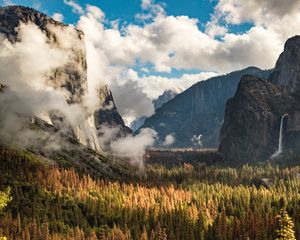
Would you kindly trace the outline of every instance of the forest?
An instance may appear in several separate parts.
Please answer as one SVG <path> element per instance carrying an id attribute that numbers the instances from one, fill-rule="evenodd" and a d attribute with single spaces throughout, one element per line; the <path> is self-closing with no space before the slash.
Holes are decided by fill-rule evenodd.
<path id="1" fill-rule="evenodd" d="M 236 166 L 217 165 L 209 166 L 203 163 L 185 163 L 175 166 L 166 166 L 162 164 L 145 164 L 143 169 L 132 168 L 132 179 L 125 181 L 100 178 L 74 168 L 53 163 L 29 152 L 13 150 L 5 147 L 0 147 L 0 239 L 49 240 L 67 239 L 72 240 L 97 239 L 120 240 L 166 240 L 191 240 L 204 239 L 213 240 L 242 239 L 300 239 L 300 166 L 291 167 L 270 163 Z"/>

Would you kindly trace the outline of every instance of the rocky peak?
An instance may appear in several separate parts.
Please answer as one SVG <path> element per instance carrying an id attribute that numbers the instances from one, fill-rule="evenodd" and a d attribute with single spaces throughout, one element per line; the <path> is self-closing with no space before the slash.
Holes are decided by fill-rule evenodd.
<path id="1" fill-rule="evenodd" d="M 39 28 L 47 37 L 47 41 L 51 46 L 62 49 L 62 48 L 71 56 L 69 62 L 64 66 L 60 68 L 54 69 L 52 73 L 49 77 L 49 83 L 52 87 L 59 88 L 64 88 L 71 93 L 68 102 L 75 102 L 77 103 L 82 101 L 82 97 L 87 90 L 86 59 L 84 36 L 83 32 L 79 30 L 59 22 L 36 10 L 31 8 L 20 6 L 9 6 L 0 8 L 0 33 L 8 40 L 13 43 L 20 40 L 19 37 L 19 28 L 21 24 L 33 24 Z M 68 32 L 68 35 L 72 36 L 72 40 L 76 41 L 76 46 L 72 46 L 67 49 L 64 43 L 65 39 L 62 39 L 61 32 Z"/>
<path id="2" fill-rule="evenodd" d="M 84 33 L 77 29 L 59 22 L 36 10 L 31 8 L 19 6 L 10 6 L 6 7 L 0 7 L 0 35 L 4 38 L 8 40 L 13 44 L 22 40 L 19 36 L 20 27 L 26 25 L 36 27 L 45 35 L 47 44 L 52 48 L 62 51 L 68 56 L 67 61 L 64 65 L 52 70 L 47 75 L 46 84 L 56 89 L 66 91 L 65 98 L 66 102 L 70 104 L 77 104 L 82 107 L 84 120 L 77 124 L 72 123 L 70 127 L 72 133 L 76 138 L 75 140 L 96 150 L 100 150 L 97 139 L 96 132 L 96 127 L 99 128 L 101 124 L 105 124 L 111 127 L 119 127 L 127 133 L 132 132 L 126 127 L 122 118 L 119 114 L 115 105 L 112 94 L 107 84 L 98 90 L 99 95 L 99 110 L 94 113 L 94 115 L 87 111 L 84 100 L 87 93 L 88 84 L 87 75 L 87 66 Z M 44 120 L 54 125 L 58 128 L 68 125 L 65 121 L 64 113 L 59 111 L 54 111 L 50 113 L 48 112 L 40 113 Z M 0 86 L 0 90 L 4 92 L 4 87 Z"/>
<path id="3" fill-rule="evenodd" d="M 19 37 L 19 32 L 21 24 L 36 26 L 45 34 L 47 44 L 52 48 L 63 52 L 68 55 L 67 62 L 63 65 L 51 70 L 50 72 L 45 73 L 46 80 L 46 84 L 56 89 L 66 91 L 65 99 L 68 104 L 75 103 L 81 105 L 85 110 L 83 102 L 84 96 L 87 90 L 87 70 L 85 46 L 84 36 L 82 32 L 70 26 L 65 25 L 56 21 L 45 15 L 31 8 L 16 6 L 0 7 L 0 34 L 6 39 L 13 43 L 21 41 Z M 65 119 L 63 110 L 49 112 L 45 111 L 37 114 L 44 116 L 46 122 L 49 118 L 51 123 L 59 129 L 63 126 L 68 127 L 72 134 L 69 136 L 75 136 L 75 140 L 96 150 L 100 150 L 96 135 L 94 122 L 90 120 L 94 117 L 84 112 L 84 119 L 81 123 L 65 122 L 61 123 L 56 119 Z M 73 44 L 67 44 L 65 37 L 71 38 Z M 9 89 L 9 82 L 7 86 Z"/>
<path id="4" fill-rule="evenodd" d="M 38 11 L 32 8 L 21 6 L 9 6 L 5 7 L 0 7 L 0 32 L 5 35 L 8 40 L 12 42 L 17 41 L 18 33 L 16 28 L 22 23 L 33 23 L 41 29 L 41 30 L 46 32 L 49 36 L 50 34 L 47 28 L 49 24 L 63 27 L 67 27 L 67 25 L 57 21 Z M 79 38 L 85 37 L 82 31 L 76 29 Z"/>
<path id="5" fill-rule="evenodd" d="M 227 101 L 224 122 L 220 134 L 220 143 L 219 150 L 223 155 L 224 159 L 228 160 L 243 161 L 252 161 L 265 160 L 269 159 L 278 147 L 279 131 L 281 118 L 283 114 L 291 112 L 292 107 L 293 97 L 289 96 L 285 90 L 280 86 L 274 85 L 268 81 L 249 75 L 242 77 L 236 93 L 234 97 Z"/>
<path id="6" fill-rule="evenodd" d="M 288 92 L 300 91 L 300 36 L 295 36 L 287 40 L 284 47 L 284 51 L 280 55 L 277 61 L 273 74 L 269 78 L 272 83 L 283 86 Z"/>
<path id="7" fill-rule="evenodd" d="M 99 110 L 95 112 L 95 119 L 96 129 L 100 129 L 102 125 L 105 125 L 111 127 L 116 127 L 120 128 L 119 136 L 123 136 L 132 132 L 130 128 L 126 126 L 121 116 L 118 112 L 116 105 L 115 105 L 112 93 L 109 88 L 108 85 L 104 85 L 99 89 L 98 94 L 100 102 L 100 106 Z"/>
<path id="8" fill-rule="evenodd" d="M 165 90 L 157 99 L 153 100 L 154 109 L 156 110 L 166 103 L 172 99 L 183 90 L 179 88 L 172 88 L 174 89 Z"/>
<path id="9" fill-rule="evenodd" d="M 226 102 L 230 98 L 235 94 L 239 82 L 242 76 L 246 74 L 250 74 L 267 78 L 271 71 L 264 71 L 255 67 L 249 67 L 242 70 L 229 73 L 225 75 L 214 77 L 204 81 L 200 81 L 186 90 L 179 94 L 156 110 L 155 114 L 146 119 L 141 128 L 149 127 L 156 131 L 161 141 L 157 143 L 158 146 L 162 146 L 163 141 L 167 135 L 174 134 L 179 141 L 177 141 L 171 146 L 176 147 L 194 147 L 194 135 L 198 136 L 202 135 L 201 141 L 204 147 L 214 148 L 218 146 L 219 142 L 219 133 L 223 122 Z"/>

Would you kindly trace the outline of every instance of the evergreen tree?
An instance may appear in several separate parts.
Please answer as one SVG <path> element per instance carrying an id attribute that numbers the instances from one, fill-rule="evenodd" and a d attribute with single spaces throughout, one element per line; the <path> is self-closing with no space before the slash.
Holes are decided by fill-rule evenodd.
<path id="1" fill-rule="evenodd" d="M 286 210 L 284 208 L 280 210 L 280 214 L 276 217 L 277 223 L 276 236 L 275 240 L 296 240 L 295 236 L 294 223 L 291 218 L 288 214 Z"/>

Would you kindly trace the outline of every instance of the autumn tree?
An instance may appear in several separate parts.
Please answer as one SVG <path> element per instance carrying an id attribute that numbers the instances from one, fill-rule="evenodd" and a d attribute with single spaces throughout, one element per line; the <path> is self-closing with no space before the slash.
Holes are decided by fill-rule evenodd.
<path id="1" fill-rule="evenodd" d="M 294 223 L 291 218 L 288 214 L 286 210 L 283 207 L 280 211 L 279 215 L 276 217 L 277 223 L 276 236 L 276 240 L 296 240 L 295 236 Z"/>
<path id="2" fill-rule="evenodd" d="M 7 206 L 7 205 L 11 200 L 10 192 L 10 188 L 8 188 L 4 191 L 0 191 L 0 213 L 3 209 L 3 208 Z M 2 238 L 0 235 L 0 240 L 6 240 L 7 238 L 2 236 Z"/>

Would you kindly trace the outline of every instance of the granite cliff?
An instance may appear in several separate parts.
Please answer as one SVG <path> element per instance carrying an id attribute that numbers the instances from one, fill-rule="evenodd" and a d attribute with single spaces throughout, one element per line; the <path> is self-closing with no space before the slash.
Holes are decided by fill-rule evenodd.
<path id="1" fill-rule="evenodd" d="M 274 71 L 270 76 L 268 81 L 252 76 L 246 76 L 241 79 L 235 96 L 227 102 L 226 107 L 224 123 L 221 130 L 219 151 L 222 153 L 225 160 L 248 161 L 268 160 L 278 153 L 280 142 L 280 126 L 282 126 L 282 153 L 299 153 L 300 145 L 300 110 L 299 106 L 300 100 L 300 50 L 300 37 L 296 36 L 287 40 L 283 51 L 277 61 Z"/>
<path id="2" fill-rule="evenodd" d="M 80 118 L 78 118 L 78 112 L 74 112 L 74 119 L 71 121 L 66 117 L 67 115 L 63 108 L 40 112 L 36 115 L 30 117 L 31 112 L 25 113 L 25 118 L 30 119 L 33 124 L 35 122 L 40 126 L 52 125 L 56 132 L 59 132 L 61 136 L 84 145 L 97 151 L 101 151 L 96 134 L 96 129 L 102 124 L 107 124 L 113 127 L 117 125 L 129 132 L 117 110 L 113 101 L 112 95 L 107 87 L 100 89 L 98 109 L 96 112 L 91 112 L 86 105 L 85 100 L 88 90 L 87 67 L 85 43 L 84 33 L 81 31 L 72 27 L 56 21 L 44 14 L 34 9 L 20 6 L 0 7 L 0 26 L 1 42 L 8 41 L 14 46 L 22 41 L 20 34 L 22 26 L 33 26 L 39 30 L 45 38 L 47 46 L 52 49 L 64 52 L 68 56 L 66 62 L 61 66 L 59 66 L 44 74 L 43 78 L 47 78 L 46 79 L 44 88 L 48 86 L 63 94 L 66 104 L 70 106 L 77 106 L 76 110 L 81 110 Z M 5 79 L 0 79 L 1 89 L 3 93 L 6 86 L 10 90 L 10 82 L 5 82 Z M 113 108 L 107 111 L 107 104 L 113 104 Z M 44 59 L 34 59 L 36 65 Z M 13 87 L 18 90 L 18 86 Z M 46 122 L 41 125 L 41 121 Z M 43 129 L 47 131 L 48 127 Z"/>
<path id="3" fill-rule="evenodd" d="M 161 146 L 164 139 L 168 134 L 173 134 L 177 140 L 172 146 L 175 147 L 201 147 L 200 145 L 196 146 L 192 139 L 201 135 L 202 147 L 218 147 L 218 142 L 219 134 L 223 121 L 226 101 L 234 95 L 241 77 L 246 74 L 251 74 L 267 78 L 271 71 L 264 71 L 255 67 L 250 67 L 243 70 L 230 73 L 226 75 L 218 76 L 198 83 L 176 96 L 156 110 L 155 114 L 145 120 L 145 122 L 141 128 L 149 127 L 158 132 L 160 141 L 156 145 Z"/>

